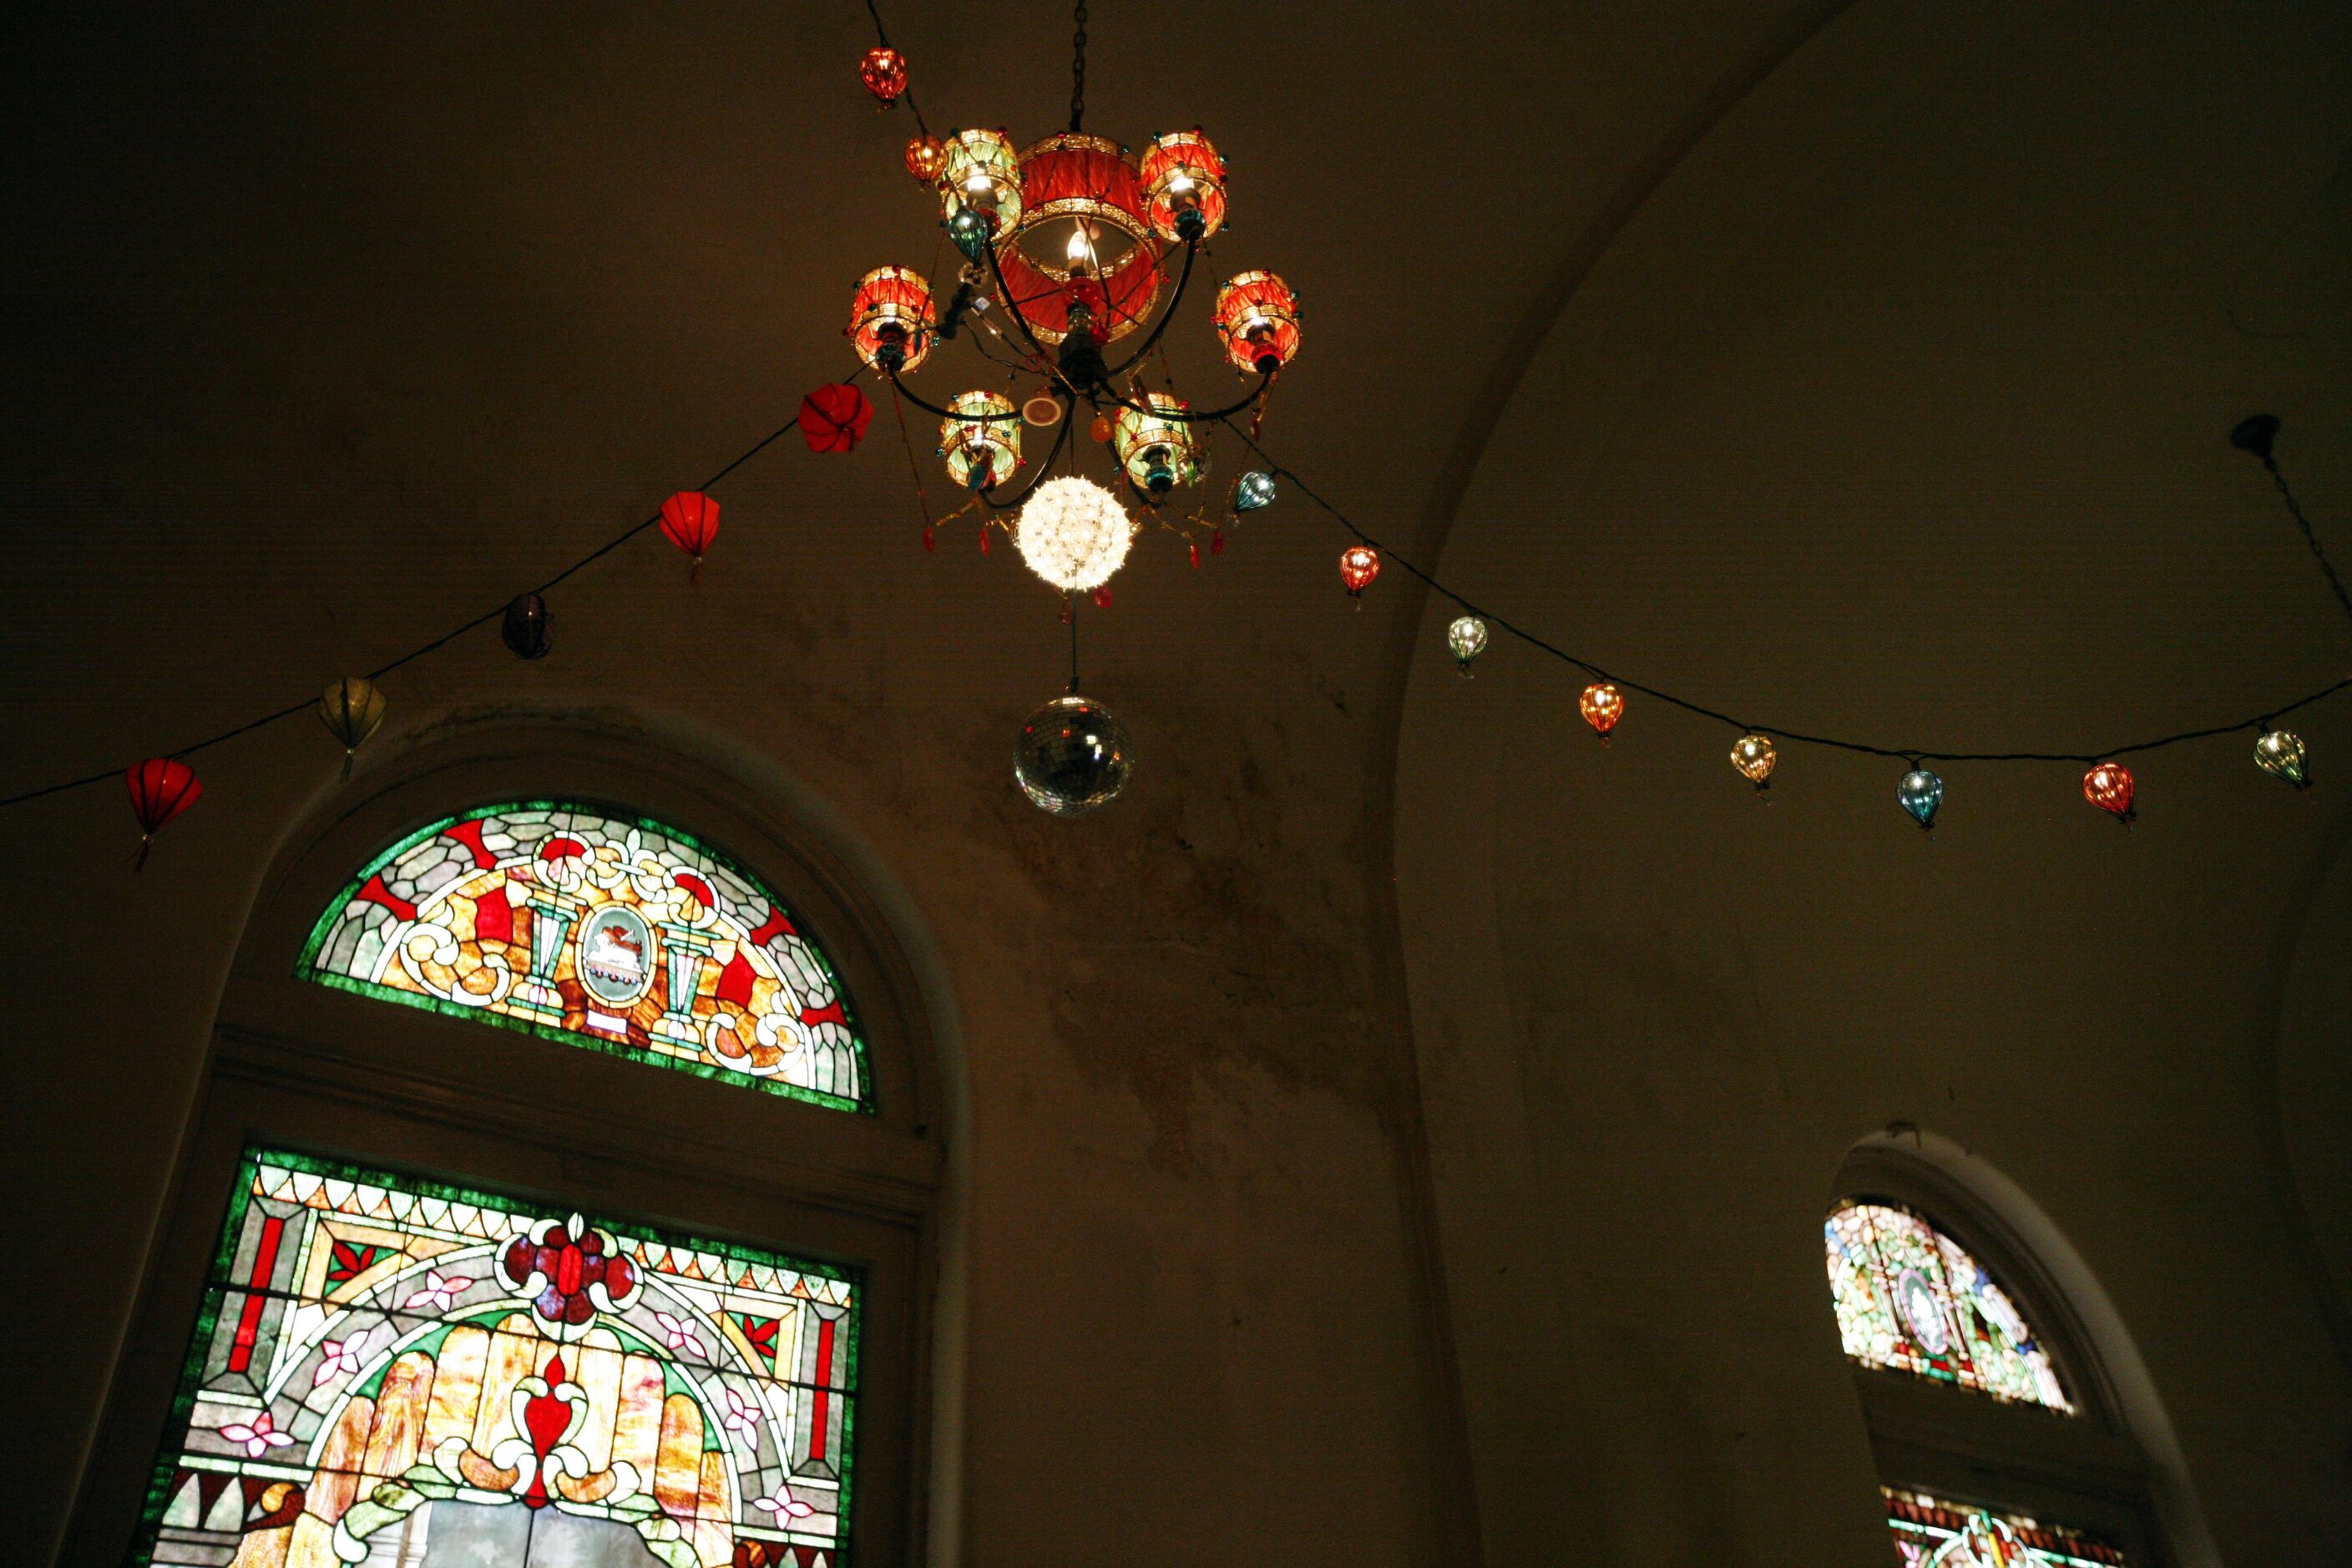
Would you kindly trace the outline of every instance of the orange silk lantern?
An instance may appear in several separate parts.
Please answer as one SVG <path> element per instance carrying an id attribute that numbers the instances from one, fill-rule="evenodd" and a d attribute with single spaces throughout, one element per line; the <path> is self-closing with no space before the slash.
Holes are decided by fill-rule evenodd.
<path id="1" fill-rule="evenodd" d="M 1622 716 L 1624 700 L 1619 689 L 1612 683 L 1600 682 L 1587 686 L 1580 698 L 1580 713 L 1603 743 L 1607 743 L 1611 732 Z"/>
<path id="2" fill-rule="evenodd" d="M 143 868 L 154 833 L 200 799 L 203 786 L 191 767 L 178 759 L 152 758 L 128 768 L 125 776 L 130 803 L 142 831 L 133 869 Z"/>
<path id="3" fill-rule="evenodd" d="M 945 165 L 946 154 L 944 143 L 937 137 L 925 133 L 919 133 L 908 142 L 904 154 L 904 162 L 908 174 L 919 183 L 929 186 L 936 184 Z"/>
<path id="4" fill-rule="evenodd" d="M 719 507 L 714 500 L 700 492 L 680 491 L 665 501 L 660 510 L 661 529 L 666 538 L 691 558 L 693 577 L 698 581 L 699 564 L 718 532 Z"/>
<path id="5" fill-rule="evenodd" d="M 854 450 L 866 433 L 874 416 L 874 407 L 861 390 L 854 384 L 844 383 L 824 384 L 806 395 L 801 406 L 799 425 L 808 447 L 813 452 L 846 452 Z"/>
<path id="6" fill-rule="evenodd" d="M 922 275 L 907 267 L 887 266 L 874 269 L 861 279 L 853 296 L 851 322 L 847 331 L 856 352 L 866 365 L 887 374 L 914 371 L 924 360 L 933 345 L 935 316 L 931 293 Z"/>
<path id="7" fill-rule="evenodd" d="M 1360 610 L 1360 596 L 1380 574 L 1381 563 L 1378 551 L 1368 545 L 1358 544 L 1343 551 L 1339 558 L 1339 567 L 1343 584 L 1351 599 L 1357 602 L 1357 607 Z"/>
<path id="8" fill-rule="evenodd" d="M 903 56 L 890 47 L 878 46 L 866 52 L 859 73 L 866 89 L 885 107 L 891 105 L 905 92 L 908 85 L 907 63 Z"/>
<path id="9" fill-rule="evenodd" d="M 2113 816 L 2127 826 L 2136 818 L 2134 778 L 2127 769 L 2116 762 L 2100 763 L 2086 773 L 2083 784 L 2084 796 L 2090 803 Z"/>
<path id="10" fill-rule="evenodd" d="M 1238 368 L 1267 375 L 1291 363 L 1301 342 L 1298 302 L 1286 285 L 1276 275 L 1262 270 L 1240 273 L 1220 289 L 1213 310 L 1214 325 L 1230 361 Z"/>

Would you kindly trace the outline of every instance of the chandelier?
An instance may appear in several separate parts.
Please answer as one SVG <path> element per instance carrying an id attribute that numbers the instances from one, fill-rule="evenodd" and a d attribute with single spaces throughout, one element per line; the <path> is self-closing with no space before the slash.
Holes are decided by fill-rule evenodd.
<path id="1" fill-rule="evenodd" d="M 1210 426 L 1247 413 L 1254 439 L 1269 393 L 1301 345 L 1299 302 L 1279 276 L 1260 269 L 1237 273 L 1218 287 L 1209 316 L 1223 357 L 1249 384 L 1238 400 L 1203 409 L 1179 394 L 1160 355 L 1160 388 L 1144 385 L 1144 363 L 1168 330 L 1227 216 L 1226 163 L 1198 128 L 1156 136 L 1139 153 L 1084 128 L 1087 7 L 1077 5 L 1069 125 L 1019 150 L 1004 130 L 964 129 L 940 139 L 921 126 L 904 154 L 908 172 L 935 193 L 945 238 L 962 260 L 950 287 L 907 266 L 878 266 L 857 282 L 847 332 L 856 354 L 903 400 L 940 419 L 938 456 L 969 510 L 1018 515 L 1003 525 L 1034 571 L 1066 595 L 1090 590 L 1101 605 L 1133 533 L 1205 480 Z M 1003 377 L 1034 387 L 1019 399 L 984 387 L 932 402 L 907 384 L 943 346 L 961 338 Z M 1187 536 L 1213 513 L 1212 550 L 1223 548 L 1223 526 L 1272 498 L 1272 479 L 1256 472 L 1237 477 L 1222 500 L 1170 527 Z M 868 55 L 864 79 L 886 106 L 908 94 L 906 59 L 886 45 Z M 1111 453 L 1101 480 L 1082 476 L 1072 431 L 1081 422 Z M 1024 429 L 1055 429 L 1041 462 L 1024 457 Z"/>

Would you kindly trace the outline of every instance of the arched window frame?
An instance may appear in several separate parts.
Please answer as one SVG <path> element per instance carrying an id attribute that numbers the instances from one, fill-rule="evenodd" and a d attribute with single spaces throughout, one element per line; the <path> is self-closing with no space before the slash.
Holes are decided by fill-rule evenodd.
<path id="1" fill-rule="evenodd" d="M 1854 1148 L 1840 1173 L 1829 1213 L 1845 1203 L 1877 1203 L 1909 1211 L 1959 1245 L 2007 1294 L 2050 1358 L 2074 1411 L 2072 1415 L 2031 1403 L 2010 1401 L 1904 1371 L 1848 1360 L 1883 1485 L 1999 1510 L 2011 1510 L 2101 1536 L 2119 1546 L 2131 1567 L 2174 1564 L 2152 1504 L 2147 1460 L 2123 1421 L 2117 1390 L 2078 1310 L 2037 1255 L 1991 1205 L 1933 1161 L 1888 1138 Z"/>
<path id="2" fill-rule="evenodd" d="M 855 1269 L 864 1289 L 856 1490 L 848 1536 L 859 1564 L 920 1561 L 929 1488 L 930 1335 L 945 1159 L 940 1093 L 923 984 L 886 913 L 822 835 L 733 781 L 669 752 L 561 728 L 476 732 L 418 750 L 376 772 L 371 795 L 292 835 L 264 879 L 223 994 L 197 1115 L 188 1130 L 60 1562 L 119 1564 L 134 1540 L 161 1440 L 173 1438 L 173 1403 L 236 1177 L 249 1146 L 268 1146 Z M 549 796 L 624 804 L 722 849 L 822 930 L 845 993 L 856 999 L 875 1079 L 874 1115 L 856 1115 L 543 1037 L 320 985 L 297 975 L 297 961 L 321 910 L 371 858 L 418 827 L 484 803 Z"/>

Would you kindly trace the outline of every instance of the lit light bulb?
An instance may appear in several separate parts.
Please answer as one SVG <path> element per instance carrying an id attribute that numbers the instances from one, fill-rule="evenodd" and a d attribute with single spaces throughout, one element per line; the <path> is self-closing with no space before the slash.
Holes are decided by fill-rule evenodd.
<path id="1" fill-rule="evenodd" d="M 1603 743 L 1607 743 L 1611 732 L 1622 716 L 1624 700 L 1619 689 L 1612 683 L 1601 682 L 1589 685 L 1580 698 L 1580 712 Z"/>
<path id="2" fill-rule="evenodd" d="M 964 189 L 969 194 L 976 195 L 985 193 L 990 187 L 991 183 L 988 176 L 984 174 L 975 172 L 968 176 L 964 184 Z"/>
<path id="3" fill-rule="evenodd" d="M 1195 188 L 1194 183 L 1189 175 L 1180 172 L 1171 178 L 1168 188 L 1171 194 L 1181 195 L 1192 193 Z"/>
<path id="4" fill-rule="evenodd" d="M 1087 259 L 1092 248 L 1086 227 L 1082 222 L 1073 229 L 1066 248 L 1066 258 L 1074 263 Z"/>
<path id="5" fill-rule="evenodd" d="M 1761 793 L 1769 788 L 1769 781 L 1777 763 L 1777 752 L 1772 742 L 1763 734 L 1750 732 L 1736 742 L 1730 752 L 1731 764 Z"/>
<path id="6" fill-rule="evenodd" d="M 2310 782 L 2305 763 L 2306 749 L 2301 738 L 2288 731 L 2272 731 L 2263 735 L 2255 745 L 2255 757 L 2258 766 L 2267 773 L 2282 779 L 2299 790 L 2309 789 Z"/>

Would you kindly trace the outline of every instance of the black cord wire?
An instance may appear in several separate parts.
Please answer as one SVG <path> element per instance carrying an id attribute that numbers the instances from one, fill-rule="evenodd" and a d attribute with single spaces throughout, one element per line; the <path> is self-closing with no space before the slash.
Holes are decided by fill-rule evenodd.
<path id="1" fill-rule="evenodd" d="M 1911 763 L 1939 762 L 2057 762 L 2090 763 L 2251 729 L 2269 729 L 2278 719 L 2352 687 L 2350 675 L 2291 701 L 2242 720 L 2122 744 L 2092 752 L 1962 752 L 1915 747 L 1892 747 L 1809 733 L 1743 719 L 1615 673 L 1571 653 L 1459 594 L 1364 530 L 1293 471 L 1276 463 L 1255 439 L 1228 418 L 1222 421 L 1274 475 L 1285 479 L 1360 542 L 1379 552 L 1384 564 L 1394 563 L 1444 598 L 1539 650 L 1593 677 L 1741 731 L 1763 731 L 1775 739 Z"/>
<path id="2" fill-rule="evenodd" d="M 367 679 L 376 679 L 432 653 L 466 634 L 504 615 L 508 604 L 502 603 L 432 640 L 364 673 Z M 183 759 L 313 708 L 316 700 L 304 700 L 163 754 Z M 543 595 L 660 521 L 660 512 L 637 522 L 528 591 Z M 125 770 L 116 767 L 0 799 L 0 809 L 120 777 Z M 707 492 L 800 424 L 797 415 L 742 453 L 696 488 Z"/>
<path id="3" fill-rule="evenodd" d="M 2329 559 L 2279 466 L 2272 456 L 2265 452 L 2260 455 L 2260 459 L 2272 479 L 2292 517 L 2299 528 L 2310 552 L 2321 568 L 2336 598 L 2348 618 L 2352 618 L 2352 598 Z"/>

